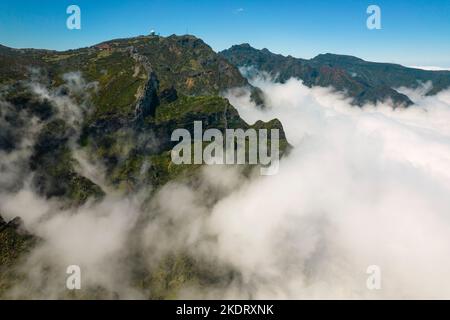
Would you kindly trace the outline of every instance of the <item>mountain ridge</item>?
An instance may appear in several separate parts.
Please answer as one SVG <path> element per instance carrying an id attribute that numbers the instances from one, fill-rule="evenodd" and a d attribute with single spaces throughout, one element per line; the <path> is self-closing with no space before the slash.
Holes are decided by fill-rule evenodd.
<path id="1" fill-rule="evenodd" d="M 74 210 L 100 202 L 112 195 L 128 198 L 142 191 L 145 198 L 142 203 L 147 205 L 164 186 L 171 182 L 198 184 L 202 165 L 174 165 L 171 161 L 171 150 L 177 142 L 171 140 L 172 131 L 185 128 L 193 135 L 195 121 L 202 121 L 204 130 L 214 128 L 224 133 L 226 129 L 279 129 L 281 153 L 289 148 L 282 125 L 276 118 L 266 122 L 246 123 L 229 101 L 221 96 L 221 92 L 233 87 L 247 87 L 254 90 L 238 69 L 216 53 L 200 39 L 192 36 L 147 36 L 112 40 L 89 47 L 59 52 L 44 50 L 0 48 L 0 154 L 17 160 L 0 166 L 0 174 L 9 178 L 0 180 L 0 193 L 14 194 L 26 188 L 43 201 L 50 200 L 60 210 Z M 165 298 L 175 295 L 180 286 L 193 278 L 203 279 L 202 264 L 185 253 L 177 252 L 162 258 L 160 263 L 147 269 L 133 254 L 130 263 L 137 280 L 134 287 L 140 288 L 151 298 Z M 19 272 L 17 267 L 35 249 L 38 242 L 34 235 L 21 235 L 21 228 L 13 228 L 16 224 L 6 224 L 0 213 L 0 261 L 6 261 L 0 268 L 0 297 L 7 297 L 9 288 L 16 286 L 28 287 L 27 275 Z M 80 296 L 87 298 L 99 297 L 112 298 L 114 293 L 109 291 L 98 293 L 98 287 L 87 288 Z M 157 213 L 143 207 L 142 219 L 151 219 Z M 90 175 L 89 168 L 83 167 L 84 162 L 95 167 L 101 177 Z M 241 170 L 248 174 L 256 165 L 245 165 Z M 39 294 L 37 287 L 35 292 L 26 291 L 26 298 Z M 170 269 L 172 265 L 181 266 L 180 270 Z M 168 268 L 169 272 L 162 274 L 158 271 Z M 67 299 L 67 290 L 60 295 Z"/>
<path id="2" fill-rule="evenodd" d="M 428 94 L 432 95 L 450 87 L 450 71 L 444 71 L 436 72 L 405 67 L 398 64 L 371 62 L 349 55 L 342 55 L 327 53 L 318 55 L 310 60 L 273 53 L 266 48 L 256 49 L 247 43 L 239 45 L 235 45 L 218 53 L 239 67 L 253 66 L 260 70 L 265 71 L 277 77 L 278 81 L 283 82 L 292 77 L 301 79 L 307 87 L 316 86 L 326 87 L 330 86 L 339 91 L 346 91 L 349 97 L 353 98 L 353 104 L 361 106 L 367 103 L 375 104 L 386 100 L 391 99 L 395 106 L 409 106 L 414 103 L 405 95 L 395 90 L 401 86 L 415 88 L 422 82 L 433 81 L 433 87 Z"/>

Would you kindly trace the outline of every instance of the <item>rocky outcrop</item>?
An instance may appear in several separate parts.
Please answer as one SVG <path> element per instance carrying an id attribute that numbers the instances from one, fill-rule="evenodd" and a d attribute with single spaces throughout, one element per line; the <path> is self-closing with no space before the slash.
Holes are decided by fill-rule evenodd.
<path id="1" fill-rule="evenodd" d="M 154 116 L 156 109 L 160 102 L 158 95 L 159 86 L 159 82 L 155 73 L 151 71 L 148 75 L 148 79 L 143 88 L 142 93 L 138 99 L 135 110 L 135 116 L 137 120 L 141 120 L 149 116 Z"/>
<path id="2" fill-rule="evenodd" d="M 143 119 L 148 116 L 153 116 L 156 108 L 159 104 L 158 92 L 159 90 L 159 82 L 156 74 L 153 69 L 149 60 L 146 56 L 139 54 L 138 50 L 133 46 L 127 47 L 127 49 L 134 60 L 137 64 L 137 68 L 141 68 L 145 71 L 145 75 L 147 80 L 144 85 L 141 89 L 138 95 L 137 101 L 135 109 L 135 119 L 139 121 Z"/>

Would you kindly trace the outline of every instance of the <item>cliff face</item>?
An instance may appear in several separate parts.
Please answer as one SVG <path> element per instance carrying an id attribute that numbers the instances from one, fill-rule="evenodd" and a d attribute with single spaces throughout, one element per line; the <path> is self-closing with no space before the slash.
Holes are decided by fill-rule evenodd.
<path id="1" fill-rule="evenodd" d="M 408 106 L 413 103 L 406 95 L 399 93 L 394 89 L 402 86 L 415 88 L 422 82 L 432 81 L 433 86 L 429 94 L 434 94 L 450 86 L 450 72 L 442 71 L 436 72 L 407 68 L 400 65 L 368 62 L 358 58 L 348 56 L 329 54 L 320 55 L 310 60 L 301 59 L 275 54 L 266 49 L 258 50 L 247 44 L 234 46 L 219 53 L 232 63 L 240 67 L 247 66 L 252 66 L 260 70 L 265 71 L 277 77 L 277 80 L 283 82 L 293 77 L 303 80 L 304 84 L 310 87 L 314 86 L 333 87 L 337 90 L 345 92 L 353 99 L 354 104 L 361 106 L 366 103 L 374 103 L 390 99 L 397 106 Z"/>

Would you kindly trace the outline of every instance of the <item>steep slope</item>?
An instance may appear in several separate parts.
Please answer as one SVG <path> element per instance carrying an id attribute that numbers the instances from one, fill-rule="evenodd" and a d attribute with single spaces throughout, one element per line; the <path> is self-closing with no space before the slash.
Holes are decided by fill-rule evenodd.
<path id="1" fill-rule="evenodd" d="M 173 36 L 168 37 L 148 36 L 108 41 L 92 47 L 62 52 L 29 49 L 21 50 L 2 47 L 0 51 L 3 92 L 4 98 L 9 107 L 1 110 L 9 127 L 20 127 L 23 123 L 10 123 L 23 110 L 42 121 L 42 131 L 37 133 L 29 168 L 35 172 L 34 184 L 41 194 L 48 196 L 68 196 L 77 202 L 83 202 L 90 196 L 101 196 L 103 191 L 75 171 L 76 162 L 71 154 L 74 145 L 86 149 L 106 166 L 108 174 L 114 184 L 124 184 L 133 190 L 136 180 L 158 186 L 167 181 L 171 175 L 168 171 L 169 151 L 174 144 L 170 141 L 170 133 L 177 128 L 193 128 L 193 120 L 203 120 L 208 126 L 224 130 L 226 125 L 245 129 L 249 127 L 226 100 L 217 96 L 224 90 L 234 87 L 250 86 L 235 67 L 218 55 L 201 40 L 192 36 Z M 76 115 L 75 123 L 68 123 L 67 115 L 61 115 L 60 109 L 74 104 L 78 110 L 68 110 Z M 148 170 L 149 177 L 140 174 L 140 166 L 150 160 L 153 165 Z M 11 134 L 0 139 L 6 149 L 18 135 Z"/>
<path id="2" fill-rule="evenodd" d="M 233 46 L 229 49 L 220 52 L 220 54 L 234 64 L 240 67 L 247 66 L 253 66 L 260 70 L 265 71 L 277 77 L 277 80 L 283 82 L 293 77 L 303 80 L 306 86 L 331 86 L 340 91 L 344 91 L 354 99 L 354 104 L 358 105 L 391 99 L 396 106 L 408 106 L 413 103 L 408 97 L 398 92 L 394 89 L 402 86 L 415 88 L 422 82 L 432 81 L 433 86 L 429 94 L 434 94 L 450 86 L 450 72 L 443 71 L 437 72 L 407 68 L 399 65 L 367 62 L 356 57 L 328 54 L 320 55 L 310 60 L 300 59 L 289 56 L 287 57 L 273 53 L 266 49 L 258 50 L 247 44 Z"/>
<path id="3" fill-rule="evenodd" d="M 202 41 L 192 36 L 144 37 L 113 40 L 92 47 L 62 52 L 29 49 L 23 50 L 0 47 L 0 195 L 13 194 L 28 187 L 42 199 L 50 199 L 57 210 L 76 210 L 84 205 L 101 202 L 107 194 L 124 197 L 132 196 L 141 190 L 145 191 L 145 203 L 168 182 L 179 180 L 195 183 L 201 165 L 172 165 L 170 153 L 176 142 L 170 140 L 173 130 L 184 128 L 193 133 L 194 121 L 202 121 L 204 129 L 216 128 L 223 132 L 228 128 L 280 128 L 282 152 L 288 147 L 281 123 L 275 119 L 267 123 L 257 122 L 252 126 L 243 121 L 234 107 L 219 94 L 224 90 L 234 87 L 250 86 L 237 69 Z M 139 252 L 126 252 L 137 286 L 142 290 L 150 291 L 149 298 L 166 298 L 174 295 L 182 283 L 195 279 L 216 280 L 216 268 L 205 270 L 205 266 L 185 253 L 173 253 L 151 269 L 145 268 L 138 260 Z M 27 274 L 15 274 L 25 252 L 35 249 L 36 238 L 23 232 L 18 223 L 5 223 L 0 215 L 0 297 L 11 286 L 28 287 Z M 82 293 L 82 298 L 114 298 L 114 292 L 105 292 L 96 287 Z M 102 175 L 98 178 L 82 165 L 87 161 Z M 152 219 L 156 213 L 150 212 L 141 219 Z M 48 276 L 50 269 L 44 268 L 43 272 Z M 31 291 L 26 293 L 25 298 L 32 296 Z"/>

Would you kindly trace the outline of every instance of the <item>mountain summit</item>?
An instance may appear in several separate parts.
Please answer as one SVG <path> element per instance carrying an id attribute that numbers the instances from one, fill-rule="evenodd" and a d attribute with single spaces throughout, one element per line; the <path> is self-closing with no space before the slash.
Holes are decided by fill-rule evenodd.
<path id="1" fill-rule="evenodd" d="M 105 166 L 109 182 L 121 188 L 135 189 L 138 184 L 149 184 L 155 187 L 160 186 L 180 173 L 174 166 L 170 166 L 171 134 L 176 128 L 184 128 L 192 131 L 194 121 L 203 121 L 205 128 L 249 128 L 248 124 L 241 119 L 237 111 L 220 93 L 232 87 L 247 87 L 254 90 L 236 67 L 220 56 L 201 40 L 193 36 L 175 36 L 163 37 L 152 35 L 132 38 L 111 40 L 90 47 L 60 52 L 48 50 L 0 48 L 0 82 L 2 103 L 0 111 L 0 151 L 12 152 L 22 144 L 30 117 L 37 117 L 41 129 L 34 133 L 35 141 L 27 167 L 33 174 L 33 185 L 37 192 L 46 197 L 68 198 L 72 202 L 81 203 L 91 196 L 102 196 L 102 190 L 91 178 L 79 174 L 76 169 L 78 165 L 73 153 L 74 149 L 86 150 L 91 157 Z M 282 129 L 278 121 L 269 124 Z M 140 171 L 145 163 L 152 163 L 145 170 Z"/>

